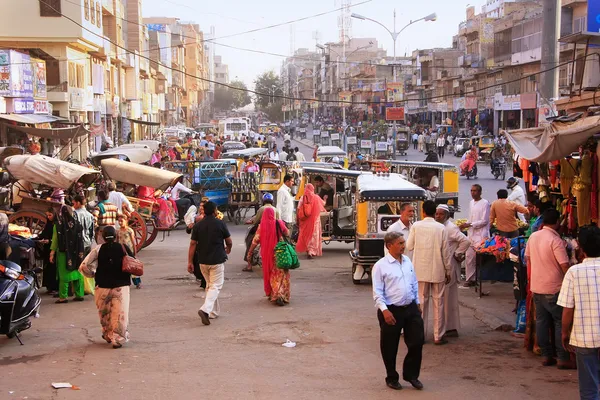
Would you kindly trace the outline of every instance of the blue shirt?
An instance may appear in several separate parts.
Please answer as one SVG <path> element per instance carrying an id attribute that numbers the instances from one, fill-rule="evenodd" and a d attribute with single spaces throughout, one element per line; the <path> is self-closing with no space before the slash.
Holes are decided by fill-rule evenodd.
<path id="1" fill-rule="evenodd" d="M 387 305 L 406 306 L 415 301 L 419 305 L 418 294 L 418 283 L 413 265 L 409 258 L 403 255 L 401 263 L 392 256 L 388 254 L 377 262 L 373 267 L 372 272 L 372 276 L 373 294 L 376 306 L 382 311 L 387 310 Z"/>

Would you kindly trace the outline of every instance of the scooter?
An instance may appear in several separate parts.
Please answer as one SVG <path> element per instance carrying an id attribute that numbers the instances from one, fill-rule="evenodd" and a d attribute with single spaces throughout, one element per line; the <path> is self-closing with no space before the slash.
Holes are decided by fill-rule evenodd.
<path id="1" fill-rule="evenodd" d="M 491 165 L 491 171 L 494 176 L 495 179 L 497 179 L 501 176 L 501 180 L 505 180 L 506 170 L 506 161 L 504 157 L 501 157 L 496 160 L 492 160 Z"/>
<path id="2" fill-rule="evenodd" d="M 37 281 L 35 277 L 36 270 L 22 272 L 21 267 L 16 263 L 3 259 L 0 263 L 0 334 L 4 334 L 9 338 L 16 337 L 20 344 L 23 345 L 18 333 L 30 328 L 31 324 L 30 317 L 37 315 L 41 301 L 37 287 Z"/>

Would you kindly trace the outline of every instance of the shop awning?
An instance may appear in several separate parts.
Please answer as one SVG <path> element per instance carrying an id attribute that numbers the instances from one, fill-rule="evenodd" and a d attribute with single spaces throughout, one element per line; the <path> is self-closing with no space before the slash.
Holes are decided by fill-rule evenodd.
<path id="1" fill-rule="evenodd" d="M 516 153 L 520 156 L 528 160 L 536 162 L 548 162 L 558 160 L 572 153 L 589 138 L 594 135 L 600 133 L 600 116 L 592 116 L 569 122 L 554 121 L 548 126 L 535 128 L 507 131 L 503 131 Z"/>
<path id="2" fill-rule="evenodd" d="M 158 122 L 145 121 L 141 120 L 133 119 L 129 118 L 127 119 L 133 123 L 137 123 L 142 125 L 155 126 L 160 126 L 160 123 Z"/>
<path id="3" fill-rule="evenodd" d="M 11 129 L 20 131 L 29 135 L 43 138 L 56 139 L 67 140 L 71 140 L 77 137 L 86 135 L 90 132 L 81 125 L 76 126 L 72 127 L 60 128 L 50 128 L 48 129 L 10 125 Z"/>
<path id="4" fill-rule="evenodd" d="M 60 121 L 66 121 L 66 119 L 58 116 L 38 114 L 0 114 L 0 119 L 3 119 L 20 123 L 28 124 L 32 124 L 49 123 Z"/>

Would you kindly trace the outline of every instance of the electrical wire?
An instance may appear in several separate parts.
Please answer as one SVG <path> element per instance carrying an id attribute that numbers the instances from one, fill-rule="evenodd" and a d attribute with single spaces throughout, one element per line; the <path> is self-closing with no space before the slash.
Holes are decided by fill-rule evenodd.
<path id="1" fill-rule="evenodd" d="M 358 105 L 363 104 L 367 105 L 384 103 L 404 104 L 412 100 L 403 100 L 392 102 L 381 102 L 377 103 L 368 101 L 366 102 L 358 102 L 339 100 L 327 100 L 308 98 L 293 97 L 289 96 L 258 92 L 254 90 L 245 89 L 204 78 L 199 77 L 178 69 L 168 66 L 142 55 L 137 55 L 141 58 L 157 63 L 162 66 L 173 71 L 178 72 L 188 77 L 226 87 L 230 89 L 251 93 L 259 96 L 277 98 L 286 100 L 303 101 L 315 101 L 323 103 L 350 104 L 354 104 Z M 464 91 L 462 98 L 468 94 L 472 94 L 505 85 L 522 81 L 546 72 L 552 71 L 561 67 L 572 63 L 572 60 L 561 64 L 558 64 L 553 67 L 515 79 L 508 81 L 488 86 L 470 91 Z M 57 10 L 43 0 L 37 0 L 41 3 L 45 5 L 59 15 L 70 21 L 81 28 L 97 36 L 122 49 L 130 52 L 128 49 L 113 42 L 85 27 L 76 21 Z M 450 95 L 441 95 L 437 96 L 432 96 L 428 98 L 414 99 L 419 101 L 441 99 L 447 99 Z M 575 60 L 586 59 L 590 56 L 600 56 L 598 53 L 591 53 L 578 58 Z"/>

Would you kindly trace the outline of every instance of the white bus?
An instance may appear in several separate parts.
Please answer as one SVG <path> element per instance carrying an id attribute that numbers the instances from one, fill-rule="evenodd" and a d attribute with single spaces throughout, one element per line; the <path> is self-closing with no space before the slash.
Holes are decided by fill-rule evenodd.
<path id="1" fill-rule="evenodd" d="M 219 134 L 226 140 L 240 140 L 244 134 L 248 137 L 250 129 L 250 125 L 246 118 L 228 118 L 223 120 L 219 121 Z"/>

